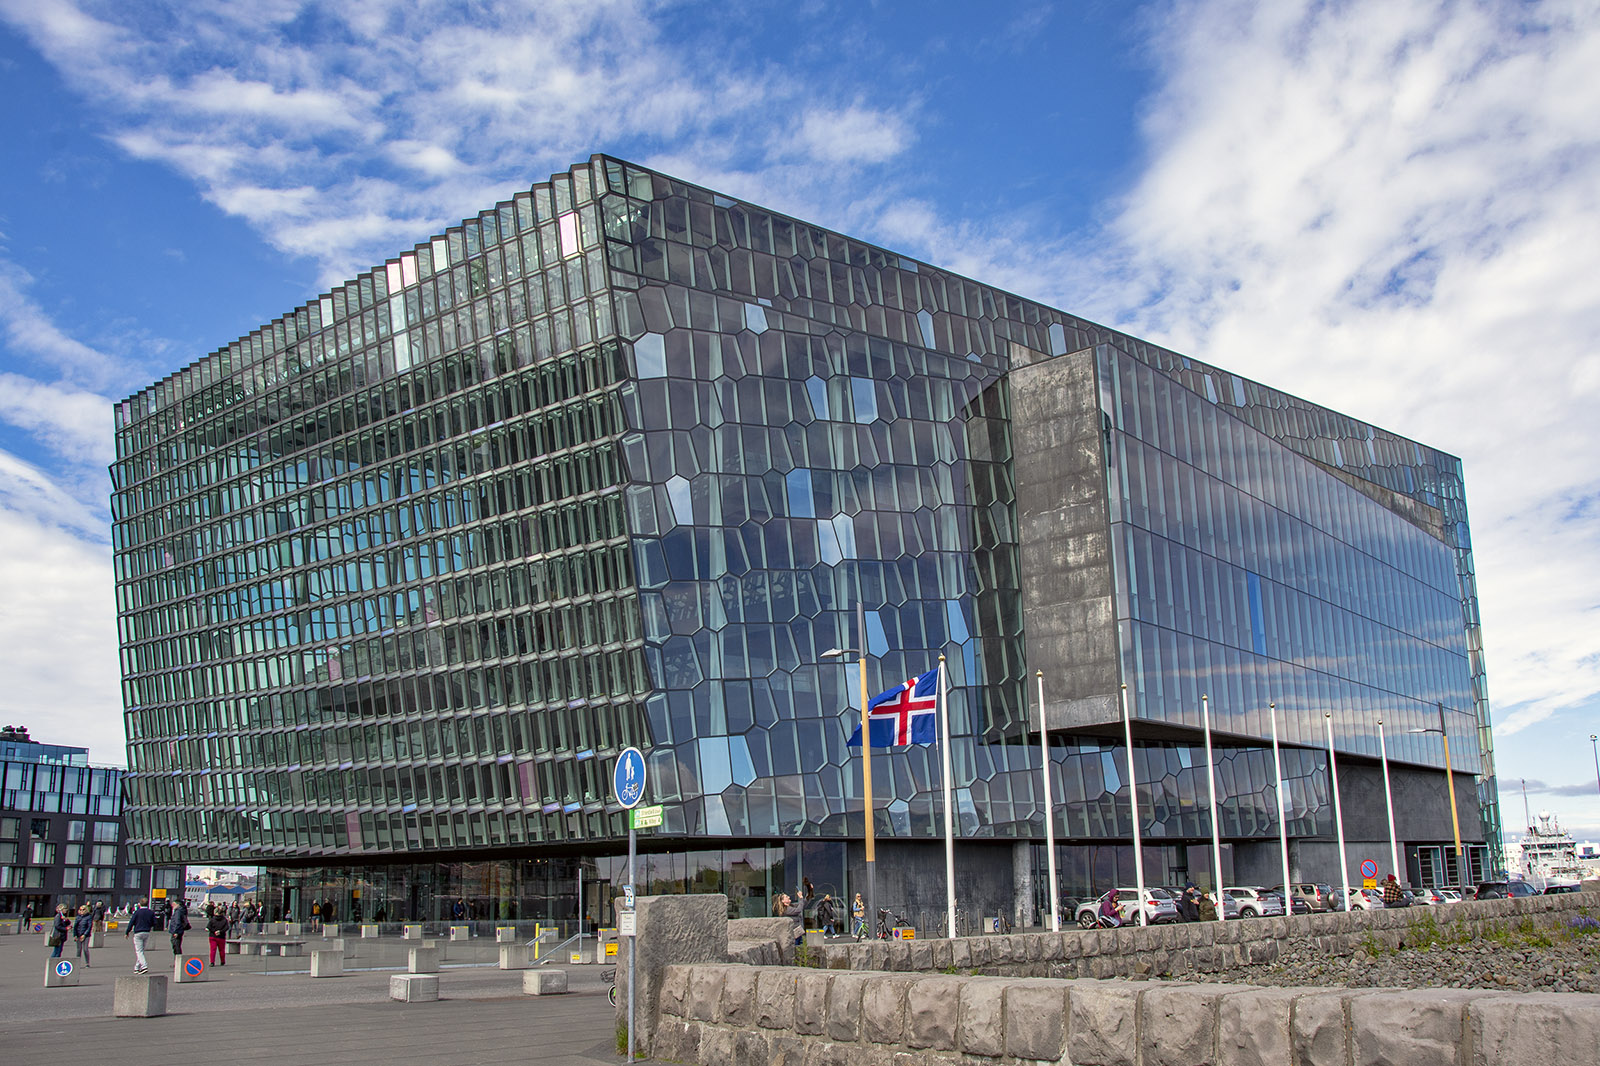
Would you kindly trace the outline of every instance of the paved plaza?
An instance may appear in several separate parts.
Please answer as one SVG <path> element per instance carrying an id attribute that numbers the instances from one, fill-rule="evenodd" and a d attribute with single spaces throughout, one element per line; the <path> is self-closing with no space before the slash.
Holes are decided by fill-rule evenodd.
<path id="1" fill-rule="evenodd" d="M 522 973 L 481 964 L 442 966 L 439 1003 L 402 1004 L 388 999 L 390 969 L 357 969 L 342 977 L 311 979 L 307 965 L 298 972 L 265 968 L 249 956 L 231 957 L 228 966 L 203 983 L 168 984 L 168 1015 L 154 1019 L 112 1018 L 114 978 L 133 972 L 132 944 L 113 931 L 76 987 L 44 988 L 49 952 L 41 936 L 0 936 L 0 1062 L 43 1063 L 64 1058 L 129 1066 L 169 1066 L 176 1062 L 270 1063 L 274 1066 L 363 1066 L 467 1066 L 538 1063 L 553 1066 L 616 1066 L 614 1016 L 598 966 L 565 966 L 572 990 L 568 995 L 533 997 L 521 993 Z M 164 938 L 151 938 L 151 972 L 169 973 L 173 958 Z M 203 935 L 185 946 L 203 951 Z"/>

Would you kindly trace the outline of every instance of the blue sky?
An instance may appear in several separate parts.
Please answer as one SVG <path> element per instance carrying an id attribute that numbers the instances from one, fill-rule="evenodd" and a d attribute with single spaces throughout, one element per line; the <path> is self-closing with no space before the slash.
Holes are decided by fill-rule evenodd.
<path id="1" fill-rule="evenodd" d="M 629 0 L 529 4 L 262 0 L 253 4 L 0 0 L 0 494 L 0 720 L 29 724 L 43 739 L 89 743 L 97 760 L 122 761 L 106 502 L 111 402 L 455 221 L 599 150 L 637 160 L 1109 323 L 1456 453 L 1465 460 L 1507 823 L 1520 824 L 1522 777 L 1531 802 L 1600 837 L 1600 804 L 1588 736 L 1600 728 L 1600 529 L 1596 518 L 1600 308 L 1600 7 L 1592 0 L 1514 3 L 1399 0 L 1030 4 L 752 3 L 734 8 Z"/>

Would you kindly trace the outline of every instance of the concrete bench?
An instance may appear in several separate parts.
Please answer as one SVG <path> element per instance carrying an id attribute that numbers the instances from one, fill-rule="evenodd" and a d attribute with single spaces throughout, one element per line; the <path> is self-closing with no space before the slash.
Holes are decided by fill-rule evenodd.
<path id="1" fill-rule="evenodd" d="M 303 956 L 305 952 L 305 941 L 298 941 L 268 942 L 263 945 L 263 954 L 268 955 L 276 954 L 285 957 L 296 956 Z"/>
<path id="2" fill-rule="evenodd" d="M 120 976 L 115 979 L 113 1013 L 114 1017 L 156 1017 L 166 1014 L 168 981 L 164 975 L 142 975 Z"/>
<path id="3" fill-rule="evenodd" d="M 262 943 L 258 941 L 240 940 L 228 940 L 229 953 L 236 955 L 253 955 L 261 953 Z"/>
<path id="4" fill-rule="evenodd" d="M 552 969 L 533 969 L 523 972 L 523 993 L 530 995 L 542 995 L 563 994 L 568 992 L 568 976 L 566 970 Z"/>
<path id="5" fill-rule="evenodd" d="M 392 974 L 390 978 L 389 994 L 391 999 L 403 1002 L 420 1002 L 437 1001 L 439 997 L 439 977 L 435 974 L 413 974 Z"/>
<path id="6" fill-rule="evenodd" d="M 311 955 L 311 963 L 310 976 L 314 978 L 326 978 L 344 976 L 344 953 L 342 947 L 338 949 L 318 949 L 313 951 Z"/>

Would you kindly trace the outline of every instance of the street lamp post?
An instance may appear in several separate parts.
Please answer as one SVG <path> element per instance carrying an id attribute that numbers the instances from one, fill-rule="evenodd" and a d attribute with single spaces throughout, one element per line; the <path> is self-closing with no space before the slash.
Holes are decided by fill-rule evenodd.
<path id="1" fill-rule="evenodd" d="M 1271 702 L 1268 707 L 1271 721 L 1277 814 L 1278 816 L 1283 883 L 1285 899 L 1286 915 L 1292 915 L 1292 890 L 1290 884 L 1290 869 L 1288 857 L 1284 784 L 1282 775 L 1275 702 Z"/>
<path id="2" fill-rule="evenodd" d="M 1344 908 L 1346 912 L 1353 912 L 1348 864 L 1342 818 L 1342 807 L 1338 779 L 1331 712 L 1325 712 L 1326 733 L 1333 802 L 1336 819 L 1336 826 L 1343 893 Z"/>
<path id="3" fill-rule="evenodd" d="M 1044 824 L 1046 835 L 1050 901 L 1050 921 L 1052 933 L 1060 930 L 1058 875 L 1057 871 L 1053 827 L 1053 803 L 1050 785 L 1050 773 L 1051 765 L 1047 737 L 1048 733 L 1046 721 L 1042 670 L 1036 670 L 1037 693 L 1040 719 L 1040 741 L 1042 788 L 1044 804 Z"/>
<path id="4" fill-rule="evenodd" d="M 1127 771 L 1132 821 L 1137 897 L 1136 914 L 1141 925 L 1148 921 L 1143 908 L 1146 895 L 1144 871 L 1142 860 L 1142 838 L 1135 772 L 1133 739 L 1131 733 L 1131 714 L 1129 708 L 1127 686 L 1124 682 L 1121 687 L 1122 705 L 1125 733 Z"/>
<path id="5" fill-rule="evenodd" d="M 872 780 L 871 744 L 866 670 L 867 642 L 864 618 L 864 603 L 857 601 L 857 623 L 858 649 L 833 648 L 821 653 L 823 658 L 844 658 L 851 655 L 857 656 L 858 664 L 861 725 L 865 866 L 867 887 L 864 917 L 868 923 L 876 923 L 875 900 L 875 835 Z M 868 924 L 869 936 L 875 929 L 875 924 Z"/>
<path id="6" fill-rule="evenodd" d="M 1208 695 L 1202 694 L 1202 712 L 1205 743 L 1207 776 L 1210 804 L 1213 851 L 1214 887 L 1216 900 L 1217 922 L 1225 920 L 1224 890 L 1222 880 L 1220 841 L 1220 813 L 1218 809 L 1209 710 Z"/>
<path id="7" fill-rule="evenodd" d="M 1600 741 L 1600 735 L 1595 734 L 1591 734 L 1590 739 L 1596 767 L 1596 777 L 1597 793 L 1600 793 L 1600 747 L 1597 747 L 1597 741 Z"/>
<path id="8" fill-rule="evenodd" d="M 1438 728 L 1412 728 L 1409 733 L 1438 733 L 1442 736 L 1447 778 L 1447 787 L 1451 808 L 1455 850 L 1457 861 L 1457 884 L 1466 884 L 1461 867 L 1464 852 L 1461 840 L 1457 803 L 1453 785 L 1453 772 L 1448 735 L 1446 728 L 1443 703 L 1436 703 L 1440 723 Z"/>

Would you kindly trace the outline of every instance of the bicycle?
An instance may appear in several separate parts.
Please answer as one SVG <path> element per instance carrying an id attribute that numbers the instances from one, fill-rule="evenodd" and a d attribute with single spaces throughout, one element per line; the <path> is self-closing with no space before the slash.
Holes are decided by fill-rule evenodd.
<path id="1" fill-rule="evenodd" d="M 609 969 L 600 971 L 600 976 L 602 980 L 609 982 L 608 999 L 611 1006 L 616 1007 L 618 1003 L 618 990 L 616 986 L 616 968 L 614 967 Z"/>
<path id="2" fill-rule="evenodd" d="M 885 908 L 878 911 L 877 928 L 877 938 L 881 940 L 891 939 L 893 927 L 904 926 L 908 924 L 903 917 Z"/>

